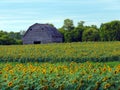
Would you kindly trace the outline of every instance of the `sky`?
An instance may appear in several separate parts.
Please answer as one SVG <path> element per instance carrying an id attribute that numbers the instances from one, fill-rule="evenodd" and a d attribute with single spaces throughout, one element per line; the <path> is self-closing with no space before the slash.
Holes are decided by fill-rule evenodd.
<path id="1" fill-rule="evenodd" d="M 30 26 L 35 23 L 42 23 L 42 24 L 46 23 L 50 23 L 54 24 L 55 27 L 58 28 L 62 27 L 64 20 L 68 18 L 74 21 L 75 27 L 79 21 L 85 21 L 85 25 L 97 25 L 98 27 L 102 24 L 100 23 L 105 23 L 114 20 L 120 20 L 120 0 L 0 0 L 0 30 L 3 30 L 8 32 L 12 31 L 17 32 L 21 30 L 27 30 L 29 26 Z"/>

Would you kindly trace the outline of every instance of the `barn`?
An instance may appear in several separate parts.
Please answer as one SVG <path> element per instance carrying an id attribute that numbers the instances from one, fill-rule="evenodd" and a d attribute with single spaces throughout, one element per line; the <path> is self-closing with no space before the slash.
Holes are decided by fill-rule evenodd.
<path id="1" fill-rule="evenodd" d="M 28 29 L 24 35 L 22 39 L 24 45 L 25 44 L 39 44 L 54 43 L 58 43 L 62 42 L 63 37 L 62 36 L 55 27 L 52 26 L 48 24 L 42 24 L 36 23 L 34 24 L 28 28 Z"/>

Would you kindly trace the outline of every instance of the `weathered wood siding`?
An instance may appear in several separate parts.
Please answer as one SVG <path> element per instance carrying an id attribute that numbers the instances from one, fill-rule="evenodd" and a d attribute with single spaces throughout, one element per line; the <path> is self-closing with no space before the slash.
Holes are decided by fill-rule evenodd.
<path id="1" fill-rule="evenodd" d="M 62 37 L 60 33 L 54 28 L 51 28 L 51 26 L 43 24 L 35 24 L 29 28 L 25 34 L 23 38 L 23 44 L 34 44 L 35 41 L 40 41 L 42 43 L 49 43 L 58 42 L 62 42 Z"/>

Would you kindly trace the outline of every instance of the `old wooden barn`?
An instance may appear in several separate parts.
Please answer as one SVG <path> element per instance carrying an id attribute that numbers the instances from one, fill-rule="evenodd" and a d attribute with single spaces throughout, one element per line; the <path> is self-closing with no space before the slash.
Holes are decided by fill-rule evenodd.
<path id="1" fill-rule="evenodd" d="M 34 25 L 30 26 L 24 35 L 22 41 L 23 39 L 23 44 L 38 44 L 53 43 L 58 43 L 62 42 L 62 36 L 55 27 L 52 26 L 48 24 L 43 24 L 35 23 Z"/>

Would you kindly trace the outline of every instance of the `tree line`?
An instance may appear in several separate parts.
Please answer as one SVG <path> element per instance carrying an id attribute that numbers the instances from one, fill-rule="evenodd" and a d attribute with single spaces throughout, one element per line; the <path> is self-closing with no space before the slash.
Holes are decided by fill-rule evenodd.
<path id="1" fill-rule="evenodd" d="M 23 34 L 22 36 L 22 31 L 18 32 L 8 32 L 1 30 L 0 33 L 0 45 L 17 45 L 22 44 L 22 38 Z"/>
<path id="2" fill-rule="evenodd" d="M 73 21 L 74 20 L 66 19 L 64 20 L 64 24 L 60 29 L 59 27 L 59 31 L 62 33 L 64 40 L 64 42 L 75 42 L 90 41 L 120 41 L 120 21 L 118 20 L 111 21 L 111 22 L 104 23 L 103 22 L 99 28 L 96 25 L 86 26 L 83 24 L 86 22 L 82 21 L 78 22 L 77 26 L 75 28 Z"/>
<path id="3" fill-rule="evenodd" d="M 64 22 L 63 26 L 60 28 L 58 28 L 59 32 L 63 35 L 63 42 L 78 42 L 93 41 L 120 41 L 120 21 L 118 20 L 111 21 L 106 23 L 102 23 L 100 27 L 99 28 L 95 25 L 93 25 L 87 26 L 83 24 L 86 22 L 82 21 L 78 22 L 77 26 L 75 26 L 73 20 L 69 19 L 65 19 Z M 6 32 L 1 30 L 0 33 L 0 45 L 9 45 L 18 44 L 22 44 L 22 36 L 24 35 L 25 31 L 15 32 Z M 53 26 L 55 25 L 51 24 L 49 24 Z"/>

